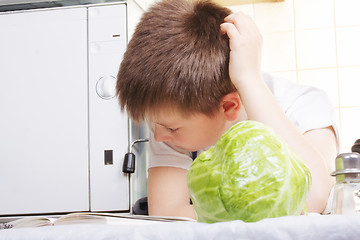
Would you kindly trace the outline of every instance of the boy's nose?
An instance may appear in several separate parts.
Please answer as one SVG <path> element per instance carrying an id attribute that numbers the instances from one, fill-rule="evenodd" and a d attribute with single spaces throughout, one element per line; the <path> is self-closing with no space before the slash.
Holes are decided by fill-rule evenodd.
<path id="1" fill-rule="evenodd" d="M 171 139 L 171 136 L 170 136 L 165 128 L 161 126 L 155 126 L 154 135 L 154 139 L 159 142 L 163 142 L 172 140 Z"/>

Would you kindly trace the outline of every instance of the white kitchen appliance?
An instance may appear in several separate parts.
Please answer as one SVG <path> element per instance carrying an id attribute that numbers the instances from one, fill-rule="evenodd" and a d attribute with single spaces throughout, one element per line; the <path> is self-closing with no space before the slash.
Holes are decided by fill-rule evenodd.
<path id="1" fill-rule="evenodd" d="M 97 5 L 96 1 L 48 1 L 49 5 L 57 2 L 60 7 L 47 7 L 46 2 L 36 0 L 31 2 L 30 1 L 0 1 L 0 40 L 0 217 L 17 215 L 65 213 L 76 211 L 130 211 L 133 195 L 130 190 L 130 185 L 134 184 L 128 175 L 122 172 L 122 160 L 131 142 L 145 133 L 139 128 L 131 125 L 126 114 L 121 112 L 114 91 L 116 76 L 127 42 L 127 3 L 123 1 L 103 1 Z M 143 193 L 143 187 L 134 186 L 137 199 Z M 18 10 L 22 6 L 33 6 L 24 9 L 35 8 L 30 10 Z M 139 168 L 139 174 L 144 173 L 145 165 Z M 138 147 L 140 158 L 146 156 Z"/>

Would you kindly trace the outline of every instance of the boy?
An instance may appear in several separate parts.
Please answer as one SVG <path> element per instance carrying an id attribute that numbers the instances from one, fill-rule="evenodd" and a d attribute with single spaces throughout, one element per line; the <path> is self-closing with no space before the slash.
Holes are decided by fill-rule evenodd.
<path id="1" fill-rule="evenodd" d="M 169 0 L 157 3 L 144 14 L 129 44 L 119 70 L 117 84 L 117 93 L 122 110 L 126 109 L 130 117 L 136 122 L 147 121 L 151 129 L 150 140 L 150 153 L 148 177 L 149 215 L 165 215 L 190 217 L 195 218 L 186 183 L 186 174 L 192 161 L 191 156 L 193 151 L 200 152 L 213 146 L 221 135 L 234 124 L 247 119 L 262 122 L 273 128 L 295 151 L 303 157 L 312 174 L 312 184 L 306 205 L 310 212 L 323 212 L 333 181 L 330 175 L 336 154 L 336 136 L 332 119 L 333 109 L 324 93 L 314 88 L 301 86 L 273 78 L 260 70 L 262 37 L 251 18 L 241 13 L 233 14 L 227 9 L 206 1 Z"/>

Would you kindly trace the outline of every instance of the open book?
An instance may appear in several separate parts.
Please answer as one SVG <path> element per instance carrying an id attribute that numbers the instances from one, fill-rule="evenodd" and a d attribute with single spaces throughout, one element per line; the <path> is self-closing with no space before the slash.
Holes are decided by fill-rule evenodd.
<path id="1" fill-rule="evenodd" d="M 78 213 L 72 213 L 62 216 L 58 218 L 52 218 L 41 216 L 37 216 L 27 217 L 19 219 L 6 223 L 0 225 L 0 229 L 18 228 L 27 227 L 55 226 L 59 225 L 78 224 L 86 224 L 91 223 L 100 224 L 123 225 L 133 225 L 150 224 L 162 222 L 185 221 L 196 221 L 193 219 L 181 217 L 173 217 L 151 216 L 139 215 L 121 214 L 103 213 L 81 212 Z"/>

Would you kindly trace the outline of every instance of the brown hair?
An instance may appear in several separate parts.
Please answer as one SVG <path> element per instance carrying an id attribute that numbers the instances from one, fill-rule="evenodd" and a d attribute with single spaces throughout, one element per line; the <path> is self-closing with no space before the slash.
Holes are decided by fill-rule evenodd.
<path id="1" fill-rule="evenodd" d="M 231 13 L 229 9 L 217 5 L 207 0 L 190 1 L 186 0 L 166 0 L 157 3 L 150 8 L 148 12 L 144 13 L 135 31 L 126 51 L 118 73 L 116 89 L 122 111 L 125 109 L 134 121 L 142 121 L 148 114 L 152 114 L 164 106 L 173 106 L 185 114 L 200 113 L 211 115 L 218 109 L 221 98 L 225 95 L 236 90 L 229 77 L 228 71 L 229 57 L 229 41 L 227 36 L 220 33 L 220 24 L 223 23 L 225 17 Z"/>

